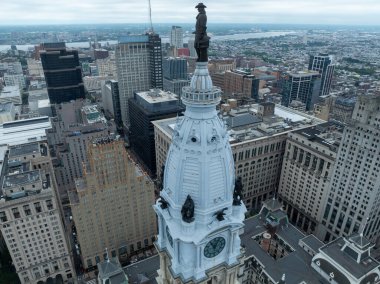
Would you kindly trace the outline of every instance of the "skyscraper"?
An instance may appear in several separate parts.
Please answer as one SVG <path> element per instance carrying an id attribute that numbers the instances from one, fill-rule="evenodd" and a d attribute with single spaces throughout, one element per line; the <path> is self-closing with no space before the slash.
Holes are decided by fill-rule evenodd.
<path id="1" fill-rule="evenodd" d="M 183 32 L 182 27 L 176 26 L 172 26 L 170 38 L 170 44 L 176 48 L 182 48 L 183 46 Z"/>
<path id="2" fill-rule="evenodd" d="M 85 269 L 91 268 L 103 260 L 107 260 L 106 247 L 109 252 L 109 257 L 117 257 L 124 262 L 128 256 L 138 253 L 152 245 L 157 230 L 155 214 L 151 207 L 154 200 L 154 183 L 131 159 L 125 149 L 123 141 L 113 136 L 107 136 L 92 140 L 88 150 L 88 161 L 85 165 L 83 179 L 76 180 L 76 189 L 70 193 L 71 208 L 76 226 L 83 264 Z"/>
<path id="3" fill-rule="evenodd" d="M 160 255 L 160 267 L 157 283 L 169 283 L 175 280 L 182 284 L 191 281 L 195 283 L 210 283 L 216 281 L 223 283 L 235 283 L 237 280 L 241 255 L 240 240 L 239 236 L 242 231 L 244 216 L 246 209 L 240 200 L 241 188 L 239 181 L 235 181 L 233 157 L 226 128 L 217 114 L 215 106 L 220 102 L 221 90 L 213 86 L 207 67 L 207 62 L 197 62 L 197 67 L 189 87 L 184 87 L 182 101 L 187 106 L 184 118 L 176 123 L 172 142 L 165 167 L 163 187 L 159 199 L 154 208 L 158 216 L 159 228 L 159 233 L 156 245 Z"/>
<path id="4" fill-rule="evenodd" d="M 331 55 L 325 54 L 320 53 L 319 55 L 314 55 L 316 56 L 311 55 L 309 61 L 309 67 L 308 69 L 312 71 L 318 71 L 321 75 L 321 84 L 320 89 L 319 96 L 324 96 L 329 94 L 330 92 L 332 81 L 333 74 L 335 67 L 333 63 L 333 58 Z"/>
<path id="5" fill-rule="evenodd" d="M 9 146 L 2 169 L 1 186 L 2 195 L 0 201 L 0 225 L 1 232 L 7 246 L 17 273 L 22 284 L 27 283 L 53 282 L 64 283 L 74 283 L 75 273 L 62 219 L 60 205 L 57 198 L 55 178 L 46 141 Z"/>
<path id="6" fill-rule="evenodd" d="M 85 98 L 84 83 L 83 85 L 81 67 L 79 63 L 78 52 L 77 50 L 66 49 L 65 43 L 42 43 L 43 50 L 40 51 L 40 55 L 44 72 L 50 103 L 54 104 L 71 101 L 80 98 Z"/>
<path id="7" fill-rule="evenodd" d="M 62 203 L 68 204 L 68 191 L 75 190 L 75 179 L 83 176 L 82 165 L 87 159 L 87 148 L 89 140 L 106 135 L 115 131 L 114 125 L 106 120 L 102 113 L 97 108 L 95 105 L 85 105 L 85 101 L 77 100 L 72 102 L 60 104 L 57 108 L 57 116 L 52 123 L 52 128 L 47 130 L 47 138 L 53 154 L 53 161 L 60 198 Z"/>
<path id="8" fill-rule="evenodd" d="M 183 95 L 182 94 L 182 89 L 184 86 L 188 86 L 190 81 L 188 80 L 187 67 L 187 60 L 183 58 L 176 58 L 170 57 L 163 60 L 163 89 L 170 92 L 174 93 L 179 96 Z"/>
<path id="9" fill-rule="evenodd" d="M 161 89 L 163 88 L 163 84 L 162 61 L 162 56 L 161 39 L 158 34 L 151 32 L 152 33 L 148 33 L 149 39 L 149 54 L 150 66 L 151 86 L 149 87 L 154 88 Z"/>
<path id="10" fill-rule="evenodd" d="M 255 76 L 251 74 L 250 70 L 227 70 L 224 74 L 224 99 L 227 99 L 231 97 L 236 98 L 242 98 L 249 99 L 254 97 L 254 82 Z"/>
<path id="11" fill-rule="evenodd" d="M 319 227 L 317 226 L 321 223 L 325 205 L 328 197 L 328 189 L 332 176 L 333 166 L 336 160 L 336 156 L 340 141 L 342 137 L 343 127 L 334 123 L 325 123 L 316 126 L 292 132 L 288 136 L 278 191 L 279 197 L 282 202 L 291 222 L 306 232 L 315 234 Z"/>
<path id="12" fill-rule="evenodd" d="M 164 78 L 172 80 L 173 79 L 187 79 L 188 76 L 187 71 L 187 60 L 183 58 L 178 58 L 168 57 L 163 60 L 163 72 Z"/>
<path id="13" fill-rule="evenodd" d="M 130 131 L 130 143 L 132 149 L 142 161 L 151 176 L 156 177 L 156 166 L 155 145 L 154 126 L 151 121 L 178 116 L 184 109 L 179 104 L 178 96 L 159 90 L 153 90 L 146 92 L 136 92 L 133 98 L 129 100 L 129 108 L 131 128 Z"/>
<path id="14" fill-rule="evenodd" d="M 145 35 L 127 36 L 120 39 L 116 49 L 116 59 L 120 99 L 120 105 L 123 124 L 128 128 L 130 123 L 129 120 L 129 116 L 128 99 L 133 97 L 134 92 L 142 91 L 146 91 L 152 88 L 163 88 L 162 75 L 162 61 L 161 40 L 158 34 L 150 33 Z"/>
<path id="15" fill-rule="evenodd" d="M 295 100 L 302 102 L 306 105 L 306 110 L 312 110 L 314 104 L 318 99 L 321 82 L 319 73 L 315 71 L 305 72 L 292 73 L 286 74 L 283 80 L 282 105 L 289 107 L 292 101 Z"/>
<path id="16" fill-rule="evenodd" d="M 149 39 L 148 35 L 140 35 L 136 36 L 127 36 L 120 39 L 116 49 L 116 59 L 118 79 L 120 99 L 120 105 L 123 124 L 127 127 L 129 127 L 129 118 L 128 99 L 133 97 L 133 93 L 136 91 L 142 91 L 149 90 L 151 86 L 149 50 Z"/>
<path id="17" fill-rule="evenodd" d="M 119 93 L 118 82 L 115 80 L 107 80 L 102 87 L 102 98 L 103 106 L 106 116 L 109 115 L 107 116 L 113 117 L 118 128 L 122 128 L 122 119 L 120 105 L 120 97 Z"/>
<path id="18" fill-rule="evenodd" d="M 364 235 L 370 240 L 375 241 L 379 238 L 380 230 L 380 153 L 380 97 L 377 95 L 363 95 L 358 97 L 351 121 L 344 131 L 342 139 L 337 155 L 337 160 L 334 166 L 331 183 L 328 189 L 329 193 L 326 206 L 323 215 L 322 222 L 324 229 L 319 236 L 319 238 L 328 241 L 339 236 L 348 236 L 354 233 L 360 232 L 364 229 Z"/>

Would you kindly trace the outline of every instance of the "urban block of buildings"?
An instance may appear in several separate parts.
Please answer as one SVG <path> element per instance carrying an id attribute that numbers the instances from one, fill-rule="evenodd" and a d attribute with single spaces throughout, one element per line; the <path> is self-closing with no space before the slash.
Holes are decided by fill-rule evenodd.
<path id="1" fill-rule="evenodd" d="M 55 105 L 56 115 L 52 120 L 52 127 L 46 131 L 49 146 L 52 152 L 53 164 L 59 192 L 59 196 L 62 204 L 68 205 L 68 191 L 75 190 L 75 184 L 74 179 L 82 177 L 83 171 L 82 165 L 87 159 L 87 146 L 89 142 L 95 138 L 106 136 L 115 132 L 115 126 L 111 121 L 107 121 L 102 113 L 98 109 L 96 105 L 87 105 L 83 99 Z"/>
<path id="2" fill-rule="evenodd" d="M 248 210 L 256 211 L 260 210 L 262 202 L 275 194 L 278 188 L 285 149 L 286 142 L 288 138 L 288 133 L 302 129 L 305 129 L 326 122 L 301 112 L 296 111 L 277 104 L 269 103 L 256 104 L 237 107 L 236 101 L 231 100 L 229 104 L 222 105 L 220 112 L 228 128 L 229 141 L 231 145 L 235 167 L 235 174 L 241 177 L 244 189 L 242 198 Z M 181 117 L 159 121 L 154 121 L 155 131 L 157 176 L 161 176 L 161 169 L 166 160 L 176 121 L 181 121 L 185 118 Z"/>

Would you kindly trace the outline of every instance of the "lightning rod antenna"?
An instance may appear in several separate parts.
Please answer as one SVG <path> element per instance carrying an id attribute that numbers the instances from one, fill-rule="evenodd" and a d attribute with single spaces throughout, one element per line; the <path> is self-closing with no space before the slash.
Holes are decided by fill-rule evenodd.
<path id="1" fill-rule="evenodd" d="M 150 30 L 153 34 L 154 33 L 152 21 L 151 5 L 151 2 L 152 1 L 148 0 L 149 6 L 149 14 L 150 26 Z"/>

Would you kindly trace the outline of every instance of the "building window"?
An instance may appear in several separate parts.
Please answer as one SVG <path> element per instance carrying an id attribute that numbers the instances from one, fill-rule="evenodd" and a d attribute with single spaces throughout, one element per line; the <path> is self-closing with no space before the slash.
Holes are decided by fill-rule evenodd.
<path id="1" fill-rule="evenodd" d="M 12 212 L 14 216 L 14 218 L 20 218 L 20 214 L 18 208 L 12 208 Z"/>
<path id="2" fill-rule="evenodd" d="M 3 210 L 1 213 L 0 211 L 0 220 L 3 222 L 7 222 L 7 219 L 6 214 Z"/>
<path id="3" fill-rule="evenodd" d="M 24 205 L 23 208 L 26 216 L 32 215 L 31 214 L 30 206 L 28 205 Z"/>
<path id="4" fill-rule="evenodd" d="M 53 209 L 53 205 L 51 200 L 46 200 L 46 203 L 48 210 L 52 210 Z"/>
<path id="5" fill-rule="evenodd" d="M 37 213 L 43 212 L 42 211 L 42 210 L 40 202 L 36 202 L 35 204 L 34 202 L 34 206 Z"/>
<path id="6" fill-rule="evenodd" d="M 93 265 L 92 264 L 92 260 L 91 259 L 87 259 L 87 267 L 92 267 Z"/>

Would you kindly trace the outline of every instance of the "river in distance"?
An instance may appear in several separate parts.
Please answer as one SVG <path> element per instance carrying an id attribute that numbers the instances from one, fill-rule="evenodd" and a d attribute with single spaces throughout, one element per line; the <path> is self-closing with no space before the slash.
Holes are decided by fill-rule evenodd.
<path id="1" fill-rule="evenodd" d="M 248 33 L 243 33 L 227 35 L 211 36 L 213 40 L 217 41 L 236 40 L 241 40 L 253 38 L 268 38 L 272 37 L 283 36 L 291 34 L 296 34 L 296 31 L 272 31 L 268 32 Z M 65 44 L 67 47 L 76 48 L 89 48 L 89 42 L 69 42 Z M 35 45 L 31 44 L 26 44 L 24 45 L 16 45 L 17 49 L 20 50 L 26 51 L 30 49 L 34 49 Z M 117 44 L 118 40 L 112 40 L 108 41 L 99 41 L 102 46 L 112 45 Z M 12 47 L 9 45 L 0 45 L 0 51 L 7 51 Z M 170 41 L 169 37 L 162 37 L 162 43 L 167 43 Z M 185 36 L 183 42 L 187 43 L 190 37 Z"/>

